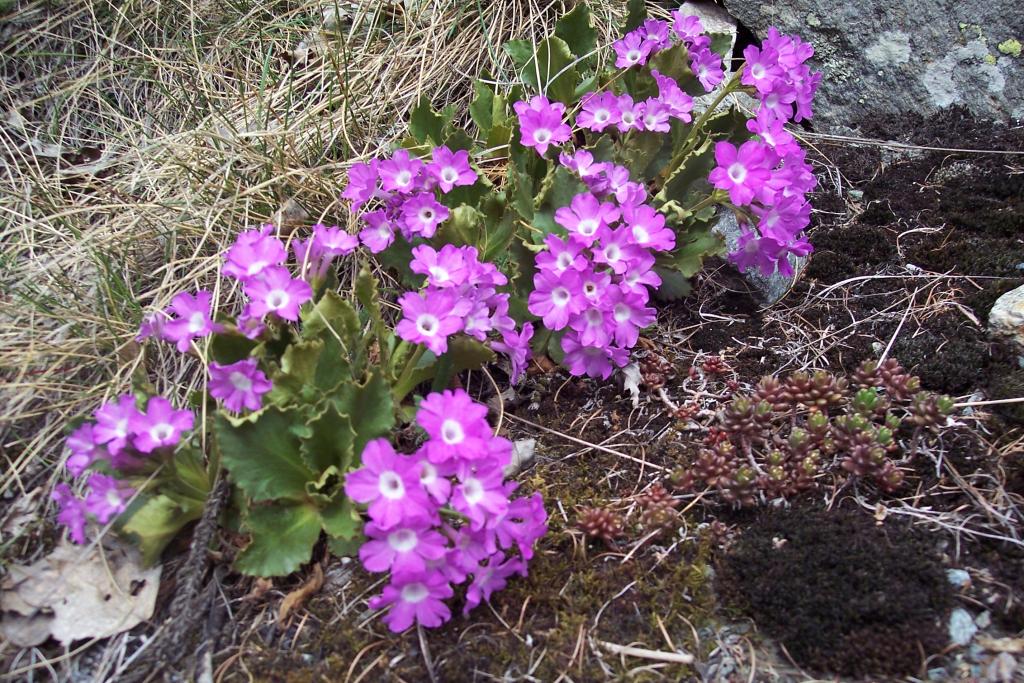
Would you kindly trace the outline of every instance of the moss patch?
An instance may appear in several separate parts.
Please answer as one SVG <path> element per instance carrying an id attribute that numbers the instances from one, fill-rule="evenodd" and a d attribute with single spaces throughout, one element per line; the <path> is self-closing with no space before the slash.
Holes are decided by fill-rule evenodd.
<path id="1" fill-rule="evenodd" d="M 748 528 L 722 562 L 722 590 L 736 606 L 751 615 L 764 631 L 781 642 L 796 662 L 811 669 L 855 676 L 916 674 L 926 654 L 935 653 L 945 645 L 944 618 L 953 598 L 942 567 L 924 538 L 891 521 L 880 527 L 860 511 L 833 511 L 791 510 L 767 513 Z"/>

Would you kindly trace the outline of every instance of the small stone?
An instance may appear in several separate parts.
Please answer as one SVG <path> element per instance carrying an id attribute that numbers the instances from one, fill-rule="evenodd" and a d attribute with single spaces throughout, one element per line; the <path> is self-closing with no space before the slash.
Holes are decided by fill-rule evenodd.
<path id="1" fill-rule="evenodd" d="M 967 571 L 960 569 L 951 568 L 946 571 L 950 584 L 959 589 L 969 586 L 971 582 L 971 577 Z"/>
<path id="2" fill-rule="evenodd" d="M 976 626 L 980 629 L 985 629 L 991 625 L 991 613 L 988 611 L 984 611 L 974 619 Z"/>
<path id="3" fill-rule="evenodd" d="M 1024 285 L 1002 295 L 994 304 L 989 315 L 989 331 L 992 336 L 1005 339 L 1017 347 L 1020 351 L 1024 352 Z"/>
<path id="4" fill-rule="evenodd" d="M 978 628 L 969 612 L 962 608 L 956 608 L 952 612 L 950 616 L 948 629 L 951 642 L 958 646 L 965 646 L 969 644 L 977 632 Z"/>
<path id="5" fill-rule="evenodd" d="M 809 14 L 806 19 L 807 25 L 814 27 L 821 27 L 821 20 L 814 14 Z"/>
<path id="6" fill-rule="evenodd" d="M 762 275 L 759 270 L 753 269 L 744 274 L 744 279 L 756 289 L 763 299 L 765 304 L 770 306 L 778 302 L 787 294 L 803 273 L 808 261 L 807 257 L 796 257 L 791 254 L 788 258 L 793 269 L 794 275 L 789 277 L 781 275 L 777 271 L 769 276 Z M 727 251 L 735 251 L 742 232 L 734 214 L 726 211 L 719 219 L 713 230 L 724 236 Z"/>
<path id="7" fill-rule="evenodd" d="M 854 189 L 850 189 L 847 193 L 850 198 L 855 200 L 859 200 L 863 199 L 864 195 L 864 191 Z"/>

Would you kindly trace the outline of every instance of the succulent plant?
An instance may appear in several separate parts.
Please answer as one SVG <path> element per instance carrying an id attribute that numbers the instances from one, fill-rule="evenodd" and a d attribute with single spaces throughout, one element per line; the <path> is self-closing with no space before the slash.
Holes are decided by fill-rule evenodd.
<path id="1" fill-rule="evenodd" d="M 604 507 L 585 507 L 579 511 L 577 518 L 577 527 L 592 538 L 601 540 L 609 545 L 624 534 L 625 522 L 621 514 Z"/>

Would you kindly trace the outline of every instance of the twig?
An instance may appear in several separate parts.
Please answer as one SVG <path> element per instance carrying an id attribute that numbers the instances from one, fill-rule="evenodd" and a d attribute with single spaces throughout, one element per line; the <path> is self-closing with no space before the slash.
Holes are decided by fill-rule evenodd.
<path id="1" fill-rule="evenodd" d="M 685 664 L 687 665 L 693 663 L 694 659 L 693 655 L 686 653 L 679 653 L 659 651 L 629 646 L 625 646 L 601 640 L 595 640 L 598 644 L 614 654 L 670 663 Z"/>

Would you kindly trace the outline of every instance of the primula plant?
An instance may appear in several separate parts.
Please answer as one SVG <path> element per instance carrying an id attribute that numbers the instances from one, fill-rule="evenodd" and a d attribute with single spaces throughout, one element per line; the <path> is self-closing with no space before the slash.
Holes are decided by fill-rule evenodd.
<path id="1" fill-rule="evenodd" d="M 367 570 L 390 573 L 390 584 L 370 604 L 385 609 L 391 629 L 439 625 L 451 616 L 446 601 L 465 583 L 464 612 L 476 606 L 516 574 L 524 575 L 547 520 L 541 496 L 512 498 L 517 484 L 504 480 L 512 445 L 491 431 L 486 409 L 461 390 L 448 390 L 459 373 L 504 357 L 510 381 L 520 381 L 531 354 L 550 354 L 573 374 L 604 378 L 626 363 L 642 329 L 654 323 L 653 297 L 681 297 L 705 257 L 723 247 L 712 228 L 719 211 L 733 211 L 745 228 L 737 252 L 729 255 L 741 269 L 790 270 L 789 256 L 810 252 L 802 235 L 810 209 L 805 197 L 816 181 L 785 123 L 808 117 L 817 79 L 804 64 L 813 51 L 797 38 L 772 32 L 762 46 L 748 48 L 742 68 L 727 76 L 721 55 L 727 41 L 706 34 L 698 18 L 676 12 L 671 22 L 649 19 L 633 0 L 626 35 L 611 46 L 615 68 L 604 69 L 587 7 L 581 3 L 538 45 L 515 40 L 505 46 L 523 80 L 505 97 L 478 81 L 467 131 L 456 126 L 452 107 L 438 113 L 424 100 L 412 111 L 408 137 L 391 155 L 352 166 L 341 198 L 360 223 L 356 232 L 320 225 L 287 239 L 272 226 L 242 231 L 224 254 L 220 275 L 236 306 L 217 304 L 213 290 L 184 291 L 144 320 L 138 338 L 194 356 L 207 381 L 181 405 L 138 376 L 133 391 L 105 403 L 70 433 L 66 469 L 81 485 L 58 484 L 59 519 L 76 543 L 86 542 L 94 524 L 110 524 L 138 542 L 147 561 L 154 561 L 177 534 L 202 515 L 217 483 L 227 477 L 232 492 L 220 522 L 245 540 L 233 560 L 238 572 L 262 576 L 288 575 L 310 560 L 321 537 L 335 554 L 358 554 Z M 418 424 L 419 446 L 410 456 L 396 453 L 389 440 L 394 429 Z M 741 90 L 758 99 L 755 118 L 721 104 Z M 643 523 L 666 529 L 676 513 L 662 504 Z M 400 287 L 383 291 L 370 271 L 371 259 Z M 340 290 L 338 263 L 357 276 L 349 292 Z"/>
<path id="2" fill-rule="evenodd" d="M 521 375 L 529 344 L 533 353 L 553 356 L 573 374 L 604 378 L 627 363 L 642 330 L 656 320 L 651 297 L 672 298 L 685 294 L 704 257 L 722 250 L 721 238 L 711 230 L 720 210 L 735 212 L 743 229 L 736 251 L 728 255 L 741 270 L 792 273 L 790 257 L 807 255 L 812 248 L 801 232 L 809 224 L 810 206 L 804 195 L 816 185 L 803 151 L 784 126 L 811 116 L 811 102 L 820 77 L 805 65 L 814 50 L 797 38 L 772 30 L 763 45 L 747 47 L 741 67 L 727 79 L 721 51 L 729 45 L 729 37 L 707 35 L 699 18 L 676 11 L 671 22 L 645 18 L 641 3 L 633 2 L 627 35 L 613 44 L 614 69 L 601 68 L 588 8 L 582 3 L 557 23 L 555 33 L 537 45 L 515 40 L 505 46 L 523 80 L 507 100 L 479 81 L 470 113 L 474 126 L 467 131 L 456 127 L 451 107 L 438 113 L 424 100 L 413 110 L 409 136 L 391 156 L 354 167 L 343 195 L 363 224 L 359 239 L 417 291 L 401 298 L 404 317 L 398 335 L 441 356 L 453 335 L 495 340 L 491 347 L 510 356 L 513 382 Z M 466 262 L 493 261 L 507 276 L 467 286 Z M 757 100 L 754 118 L 724 104 L 731 94 L 743 91 Z"/>

